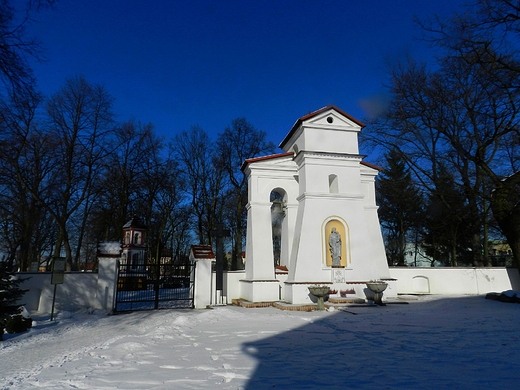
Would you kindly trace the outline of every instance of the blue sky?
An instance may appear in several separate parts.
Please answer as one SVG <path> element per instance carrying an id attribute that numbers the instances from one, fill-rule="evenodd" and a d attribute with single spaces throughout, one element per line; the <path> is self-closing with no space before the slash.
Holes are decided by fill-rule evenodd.
<path id="1" fill-rule="evenodd" d="M 298 118 L 332 103 L 361 121 L 379 108 L 389 64 L 409 54 L 422 59 L 431 58 L 426 43 L 416 40 L 422 34 L 413 21 L 414 15 L 423 18 L 437 14 L 444 18 L 460 7 L 464 0 L 248 0 L 61 0 L 54 9 L 37 14 L 29 31 L 43 43 L 46 62 L 32 64 L 42 91 L 50 95 L 62 86 L 66 77 L 82 74 L 89 82 L 102 84 L 115 99 L 114 109 L 120 122 L 132 118 L 145 123 L 153 123 L 158 134 L 170 138 L 177 132 L 199 125 L 213 136 L 222 131 L 234 118 L 244 117 L 256 127 L 266 132 L 269 139 L 278 145 Z"/>

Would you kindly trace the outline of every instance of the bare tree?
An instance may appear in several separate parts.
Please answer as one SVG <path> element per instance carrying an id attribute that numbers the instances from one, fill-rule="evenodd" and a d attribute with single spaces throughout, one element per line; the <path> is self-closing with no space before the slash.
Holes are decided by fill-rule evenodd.
<path id="1" fill-rule="evenodd" d="M 37 118 L 37 110 L 41 100 L 37 95 L 30 93 L 12 93 L 9 100 L 0 101 L 0 147 L 2 151 L 0 155 L 0 196 L 3 219 L 2 224 L 4 229 L 3 242 L 9 245 L 4 252 L 9 254 L 7 261 L 13 266 L 16 262 L 19 269 L 26 270 L 31 263 L 39 261 L 44 252 L 48 251 L 48 241 L 53 239 L 55 231 L 54 226 L 49 223 L 48 213 L 38 199 L 45 199 L 49 193 L 44 189 L 45 179 L 52 168 L 49 157 L 55 146 L 55 141 L 43 132 Z M 28 185 L 38 194 L 35 198 L 28 189 Z"/>
<path id="2" fill-rule="evenodd" d="M 476 67 L 466 67 L 466 57 L 446 57 L 437 72 L 429 72 L 423 67 L 411 62 L 408 67 L 400 67 L 392 75 L 392 90 L 394 98 L 386 117 L 377 125 L 373 126 L 381 145 L 400 148 L 423 185 L 432 192 L 438 192 L 436 186 L 439 182 L 439 164 L 449 166 L 456 174 L 457 184 L 465 195 L 470 216 L 467 228 L 473 234 L 472 249 L 475 265 L 484 262 L 483 252 L 488 218 L 487 209 L 489 189 L 486 185 L 490 179 L 495 181 L 513 167 L 504 165 L 505 155 L 511 152 L 511 146 L 505 146 L 505 140 L 509 138 L 518 118 L 517 91 L 494 84 Z M 510 85 L 517 81 L 510 77 Z"/>
<path id="3" fill-rule="evenodd" d="M 75 269 L 77 265 L 73 260 L 70 232 L 71 217 L 81 211 L 87 213 L 89 208 L 84 206 L 91 195 L 92 184 L 96 180 L 101 161 L 106 155 L 104 140 L 112 126 L 111 99 L 102 86 L 90 85 L 83 77 L 77 77 L 67 80 L 65 86 L 48 101 L 46 109 L 47 119 L 47 136 L 55 143 L 51 154 L 47 157 L 50 168 L 45 181 L 47 198 L 42 198 L 37 188 L 26 180 L 24 184 L 33 197 L 44 206 L 53 217 L 59 229 L 53 256 L 61 256 L 63 249 L 69 269 Z M 75 215 L 82 220 L 81 215 Z"/>
<path id="4" fill-rule="evenodd" d="M 131 119 L 116 128 L 114 140 L 115 147 L 104 162 L 103 177 L 98 184 L 96 203 L 91 214 L 90 224 L 98 240 L 121 240 L 122 226 L 134 215 L 139 215 L 148 228 L 147 243 L 150 259 L 158 262 L 165 252 L 172 253 L 178 252 L 185 240 L 184 236 L 188 231 L 184 222 L 190 218 L 182 204 L 184 200 L 183 184 L 184 177 L 175 158 L 167 154 L 163 139 L 155 134 L 152 124 L 142 124 Z"/>
<path id="5" fill-rule="evenodd" d="M 21 93 L 32 92 L 33 88 L 34 80 L 32 72 L 27 63 L 26 56 L 32 56 L 38 58 L 40 49 L 40 43 L 35 39 L 27 36 L 25 27 L 30 20 L 31 12 L 36 11 L 42 8 L 51 6 L 57 2 L 57 0 L 38 0 L 18 1 L 14 2 L 7 0 L 2 0 L 0 3 L 0 78 L 2 79 L 7 90 L 12 92 L 16 91 Z"/>
<path id="6" fill-rule="evenodd" d="M 227 173 L 229 182 L 228 203 L 230 207 L 229 212 L 231 219 L 231 227 L 234 232 L 234 241 L 231 265 L 232 269 L 243 269 L 242 253 L 245 223 L 245 207 L 247 203 L 247 178 L 240 168 L 246 159 L 268 154 L 275 152 L 275 145 L 271 142 L 266 140 L 266 132 L 257 129 L 244 118 L 237 118 L 218 136 L 217 145 L 217 159 L 218 167 Z"/>
<path id="7" fill-rule="evenodd" d="M 391 88 L 393 99 L 387 115 L 379 126 L 375 126 L 381 145 L 390 145 L 401 148 L 420 179 L 431 188 L 438 176 L 438 165 L 440 161 L 457 173 L 456 182 L 465 196 L 469 212 L 472 217 L 467 224 L 473 235 L 472 246 L 475 264 L 485 263 L 488 224 L 490 206 L 494 216 L 511 246 L 516 259 L 520 260 L 520 229 L 517 222 L 520 218 L 520 196 L 517 190 L 520 181 L 519 166 L 519 96 L 520 76 L 516 46 L 508 44 L 512 36 L 517 34 L 518 11 L 514 3 L 489 0 L 481 0 L 481 8 L 474 8 L 464 16 L 458 15 L 450 22 L 424 25 L 433 36 L 432 41 L 442 49 L 436 71 L 428 71 L 425 66 L 412 62 L 396 67 L 392 73 Z M 510 13 L 504 12 L 504 7 L 508 7 Z"/>
<path id="8" fill-rule="evenodd" d="M 212 244 L 211 232 L 222 217 L 222 209 L 224 201 L 224 189 L 226 172 L 218 167 L 215 163 L 216 158 L 214 144 L 204 130 L 198 126 L 194 126 L 188 131 L 184 131 L 176 135 L 172 144 L 172 150 L 175 157 L 181 164 L 187 193 L 190 199 L 191 210 L 195 218 L 197 235 L 200 244 Z"/>
<path id="9" fill-rule="evenodd" d="M 518 2 L 507 0 L 479 0 L 477 6 L 463 16 L 458 15 L 452 20 L 446 23 L 439 22 L 428 29 L 433 33 L 433 42 L 439 46 L 446 49 L 462 62 L 463 69 L 472 69 L 480 75 L 479 80 L 484 80 L 480 87 L 489 95 L 488 110 L 481 110 L 480 114 L 486 118 L 488 129 L 486 137 L 478 139 L 479 153 L 469 158 L 483 171 L 489 183 L 489 201 L 493 216 L 511 247 L 515 262 L 520 269 L 520 193 L 518 190 L 520 185 L 520 132 L 518 124 L 518 99 L 520 84 L 520 53 L 518 45 L 520 30 L 520 8 Z"/>
<path id="10" fill-rule="evenodd" d="M 113 146 L 110 153 L 104 161 L 102 177 L 97 186 L 96 205 L 91 215 L 91 225 L 98 240 L 122 240 L 122 227 L 134 214 L 141 215 L 143 205 L 146 199 L 144 186 L 147 166 L 155 160 L 162 147 L 161 142 L 156 136 L 152 124 L 143 124 L 134 120 L 129 120 L 117 126 L 114 131 L 113 138 Z"/>
<path id="11" fill-rule="evenodd" d="M 33 136 L 24 143 L 24 150 L 20 153 L 10 153 L 18 155 L 18 159 L 14 161 L 9 159 L 2 161 L 0 171 L 0 208 L 2 217 L 3 233 L 3 243 L 8 245 L 10 249 L 3 253 L 9 253 L 8 261 L 13 265 L 17 263 L 19 269 L 26 270 L 32 262 L 39 262 L 43 254 L 50 249 L 47 245 L 49 240 L 54 241 L 55 225 L 54 221 L 50 221 L 48 212 L 38 200 L 27 191 L 26 182 L 30 182 L 38 193 L 39 198 L 43 199 L 47 198 L 45 190 L 41 187 L 45 180 L 46 166 L 41 163 L 48 152 L 48 143 Z M 3 143 L 3 150 L 10 150 Z"/>
<path id="12" fill-rule="evenodd" d="M 177 162 L 167 156 L 163 155 L 164 147 L 162 139 L 155 137 L 149 137 L 149 153 L 146 159 L 141 161 L 143 172 L 136 179 L 134 183 L 140 190 L 135 203 L 148 228 L 148 245 L 150 249 L 149 255 L 152 260 L 158 264 L 166 249 L 170 252 L 172 248 L 168 248 L 171 244 L 171 240 L 175 226 L 176 211 L 182 201 L 181 189 L 182 181 Z"/>
<path id="13" fill-rule="evenodd" d="M 0 156 L 1 176 L 0 182 L 2 202 L 2 223 L 4 242 L 10 246 L 6 249 L 11 267 L 17 258 L 19 268 L 26 269 L 31 262 L 38 261 L 44 248 L 45 236 L 54 230 L 48 226 L 41 230 L 38 229 L 39 223 L 46 220 L 41 206 L 31 195 L 27 196 L 27 191 L 24 180 L 36 182 L 42 179 L 44 168 L 38 164 L 45 153 L 47 142 L 42 140 L 34 132 L 36 110 L 40 102 L 40 96 L 34 92 L 34 78 L 26 60 L 26 56 L 39 57 L 40 45 L 35 39 L 27 36 L 25 28 L 30 21 L 30 15 L 41 8 L 54 5 L 55 0 L 46 0 L 14 1 L 4 0 L 0 2 L 0 77 L 2 85 L 0 107 L 0 141 L 3 152 Z"/>

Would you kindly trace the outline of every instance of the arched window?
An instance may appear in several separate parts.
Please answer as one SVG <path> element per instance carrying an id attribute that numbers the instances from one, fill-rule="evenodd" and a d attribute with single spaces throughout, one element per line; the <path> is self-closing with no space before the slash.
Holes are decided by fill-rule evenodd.
<path id="1" fill-rule="evenodd" d="M 137 231 L 134 235 L 134 244 L 140 244 L 140 236 L 138 232 Z"/>
<path id="2" fill-rule="evenodd" d="M 134 253 L 132 256 L 132 266 L 134 267 L 138 265 L 139 263 L 140 257 L 139 253 Z"/>
<path id="3" fill-rule="evenodd" d="M 131 242 L 130 236 L 130 232 L 127 232 L 126 234 L 126 238 L 125 242 L 126 244 L 130 244 Z"/>
<path id="4" fill-rule="evenodd" d="M 339 192 L 338 187 L 338 179 L 337 175 L 333 174 L 330 174 L 329 177 L 329 193 L 337 193 Z"/>
<path id="5" fill-rule="evenodd" d="M 270 195 L 271 207 L 272 236 L 273 246 L 274 266 L 280 265 L 281 248 L 282 226 L 283 220 L 285 216 L 285 190 L 277 189 L 272 191 Z"/>

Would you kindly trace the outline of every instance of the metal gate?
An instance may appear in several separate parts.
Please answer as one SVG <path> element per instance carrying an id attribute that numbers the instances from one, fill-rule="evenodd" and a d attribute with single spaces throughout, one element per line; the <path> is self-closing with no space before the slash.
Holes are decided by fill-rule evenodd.
<path id="1" fill-rule="evenodd" d="M 139 310 L 189 308 L 194 308 L 194 287 L 195 263 L 186 262 L 181 264 L 119 264 L 115 312 Z"/>

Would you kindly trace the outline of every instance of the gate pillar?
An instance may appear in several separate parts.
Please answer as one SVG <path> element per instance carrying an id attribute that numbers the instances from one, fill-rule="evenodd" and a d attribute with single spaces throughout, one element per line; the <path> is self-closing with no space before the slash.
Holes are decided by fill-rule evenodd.
<path id="1" fill-rule="evenodd" d="M 205 308 L 212 304 L 212 295 L 214 288 L 212 285 L 212 264 L 215 260 L 215 256 L 212 250 L 211 246 L 193 245 L 190 251 L 190 262 L 196 262 L 195 272 L 194 301 L 194 308 Z"/>
<path id="2" fill-rule="evenodd" d="M 96 300 L 93 306 L 97 309 L 104 310 L 111 313 L 115 308 L 117 282 L 118 274 L 118 265 L 121 254 L 120 255 L 121 245 L 119 242 L 103 242 L 99 244 L 97 258 L 98 256 L 98 276 L 96 296 Z"/>

